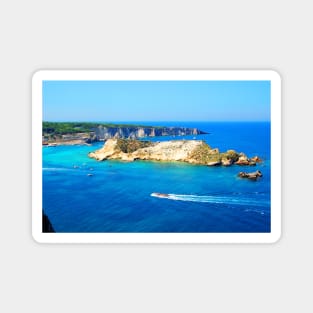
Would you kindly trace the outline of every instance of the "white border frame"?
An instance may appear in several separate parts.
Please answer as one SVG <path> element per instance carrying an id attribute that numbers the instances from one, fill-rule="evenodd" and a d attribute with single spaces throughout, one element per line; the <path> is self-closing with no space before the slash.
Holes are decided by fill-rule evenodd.
<path id="1" fill-rule="evenodd" d="M 279 74 L 272 70 L 40 70 L 33 75 L 32 82 L 32 235 L 36 242 L 43 243 L 188 243 L 273 243 L 279 240 L 281 233 L 281 79 Z M 42 233 L 42 82 L 45 80 L 145 80 L 264 80 L 271 81 L 271 233 L 266 233 Z"/>

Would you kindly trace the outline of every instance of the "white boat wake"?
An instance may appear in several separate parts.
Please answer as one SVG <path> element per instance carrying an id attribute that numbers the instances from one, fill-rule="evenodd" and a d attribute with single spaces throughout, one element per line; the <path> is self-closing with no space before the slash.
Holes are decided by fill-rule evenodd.
<path id="1" fill-rule="evenodd" d="M 267 201 L 264 199 L 259 200 L 239 197 L 223 196 L 213 196 L 207 195 L 203 196 L 195 195 L 173 194 L 155 193 L 151 193 L 152 198 L 153 197 L 162 198 L 177 201 L 181 201 L 194 202 L 207 203 L 226 204 L 247 205 L 260 206 L 269 205 L 269 201 Z"/>
<path id="2" fill-rule="evenodd" d="M 49 171 L 53 172 L 60 171 L 69 171 L 73 169 L 65 168 L 60 168 L 50 167 L 52 168 L 48 167 L 43 167 L 42 170 L 45 171 Z"/>

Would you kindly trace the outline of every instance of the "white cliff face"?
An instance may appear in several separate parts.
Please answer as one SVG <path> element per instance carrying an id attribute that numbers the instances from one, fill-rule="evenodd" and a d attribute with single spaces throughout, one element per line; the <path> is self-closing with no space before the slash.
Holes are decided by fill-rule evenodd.
<path id="1" fill-rule="evenodd" d="M 137 132 L 137 137 L 140 138 L 145 137 L 146 136 L 145 131 L 143 128 L 139 128 Z"/>
<path id="2" fill-rule="evenodd" d="M 151 130 L 151 133 L 148 135 L 152 137 L 157 136 L 155 134 L 155 130 L 153 127 Z"/>
<path id="3" fill-rule="evenodd" d="M 110 158 L 116 152 L 117 140 L 115 139 L 109 139 L 105 142 L 104 147 L 94 152 L 89 153 L 89 157 L 94 158 L 97 160 L 104 160 Z"/>
<path id="4" fill-rule="evenodd" d="M 152 136 L 168 136 L 166 135 L 174 136 L 193 135 L 197 135 L 203 133 L 203 132 L 195 128 L 173 127 L 108 127 L 100 126 L 92 130 L 95 132 L 95 133 L 98 140 L 105 140 L 113 138 L 117 138 L 134 139 Z"/>

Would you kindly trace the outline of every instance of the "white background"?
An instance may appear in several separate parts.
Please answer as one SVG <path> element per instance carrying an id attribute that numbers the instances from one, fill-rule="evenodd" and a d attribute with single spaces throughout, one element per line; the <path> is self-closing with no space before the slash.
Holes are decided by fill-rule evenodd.
<path id="1" fill-rule="evenodd" d="M 230 312 L 273 312 L 277 311 L 312 312 L 311 290 L 312 274 L 312 212 L 310 179 L 311 173 L 311 135 L 312 45 L 312 13 L 310 1 L 184 1 L 118 1 L 33 1 L 4 1 L 0 5 L 0 47 L 1 159 L 1 208 L 0 212 L 1 234 L 1 312 Z M 31 76 L 37 69 L 275 69 L 281 74 L 283 81 L 283 161 L 283 221 L 282 238 L 278 243 L 269 245 L 238 244 L 234 245 L 69 245 L 44 245 L 35 243 L 31 236 Z"/>

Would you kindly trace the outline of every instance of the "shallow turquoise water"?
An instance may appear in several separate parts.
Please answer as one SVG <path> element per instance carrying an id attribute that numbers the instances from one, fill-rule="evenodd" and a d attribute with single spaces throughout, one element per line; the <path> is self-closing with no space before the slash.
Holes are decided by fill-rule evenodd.
<path id="1" fill-rule="evenodd" d="M 255 167 L 212 167 L 193 165 L 177 162 L 162 162 L 140 161 L 131 162 L 111 161 L 98 162 L 87 157 L 88 152 L 101 148 L 104 143 L 97 143 L 92 146 L 77 146 L 43 147 L 43 207 L 57 232 L 270 232 L 270 123 L 172 123 L 168 125 L 192 126 L 211 133 L 207 135 L 201 135 L 196 138 L 206 140 L 211 147 L 218 147 L 222 151 L 229 149 L 245 152 L 249 156 L 258 155 L 265 161 Z M 264 176 L 255 182 L 236 177 L 239 171 L 253 171 L 260 168 Z M 150 196 L 154 192 L 170 194 L 170 199 L 163 199 Z M 158 137 L 153 140 L 183 139 L 180 137 L 170 138 Z M 186 135 L 185 139 L 192 139 Z"/>

